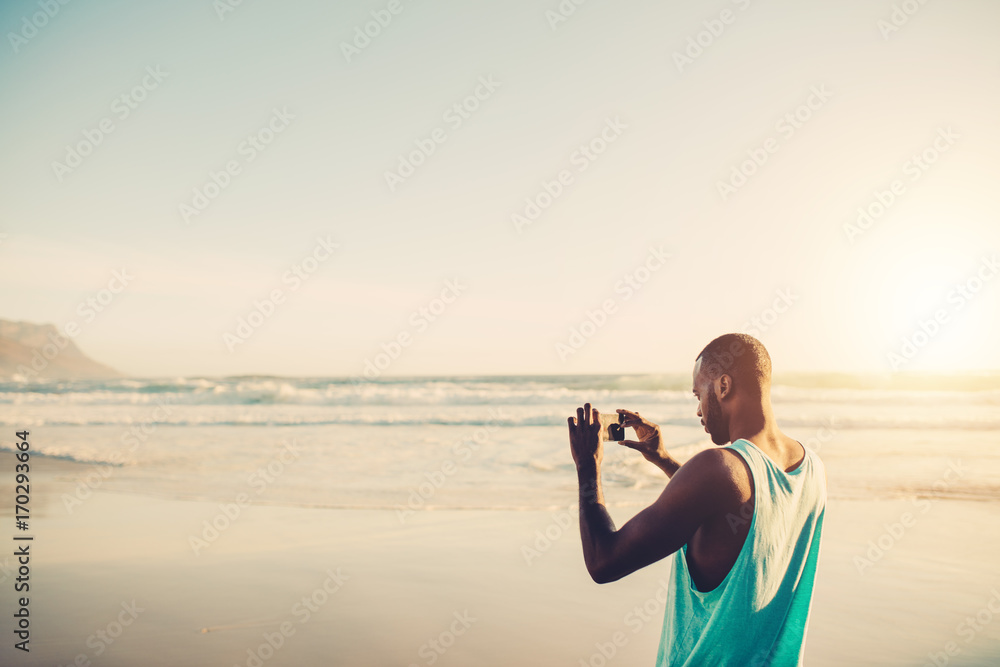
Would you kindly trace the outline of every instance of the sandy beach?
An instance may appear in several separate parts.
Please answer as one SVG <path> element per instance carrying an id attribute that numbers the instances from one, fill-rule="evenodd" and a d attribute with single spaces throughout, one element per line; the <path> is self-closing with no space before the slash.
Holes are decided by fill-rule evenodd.
<path id="1" fill-rule="evenodd" d="M 31 654 L 15 653 L 9 636 L 0 649 L 3 664 L 44 665 L 555 665 L 652 664 L 662 624 L 663 583 L 670 573 L 666 560 L 618 583 L 598 587 L 589 580 L 582 563 L 575 520 L 567 525 L 571 512 L 444 511 L 419 512 L 402 525 L 394 511 L 310 509 L 250 504 L 196 554 L 190 537 L 204 534 L 204 521 L 224 523 L 218 503 L 192 502 L 97 490 L 69 514 L 60 498 L 94 467 L 37 458 L 32 553 Z M 914 509 L 912 501 L 831 501 L 807 645 L 807 665 L 932 665 L 931 653 L 951 665 L 995 665 L 1000 657 L 1000 620 L 988 608 L 1000 609 L 1000 575 L 996 567 L 997 516 L 992 503 L 936 499 L 870 566 L 856 559 L 878 556 L 868 545 Z M 2 560 L 5 589 L 12 581 L 12 560 Z M 12 596 L 3 595 L 3 617 L 12 618 Z M 8 471 L 13 458 L 4 452 L 0 464 Z M 618 522 L 631 513 L 616 512 Z"/>
<path id="2" fill-rule="evenodd" d="M 1000 113 L 1000 0 L 586 2 L 582 0 L 465 1 L 24 0 L 0 2 L 6 57 L 0 60 L 0 548 L 0 667 L 653 667 L 662 642 L 671 667 L 767 667 L 742 656 L 803 656 L 807 667 L 1000 667 Z M 626 534 L 614 534 L 585 496 L 583 541 L 576 504 L 598 459 L 605 505 L 618 528 L 671 491 Z M 633 572 L 673 548 L 692 557 L 667 612 L 677 553 Z M 30 448 L 30 481 L 16 479 L 19 445 Z M 712 449 L 745 439 L 746 464 Z M 616 413 L 627 432 L 597 445 Z M 685 595 L 685 580 L 727 587 Z M 605 419 L 589 433 L 582 408 Z"/>

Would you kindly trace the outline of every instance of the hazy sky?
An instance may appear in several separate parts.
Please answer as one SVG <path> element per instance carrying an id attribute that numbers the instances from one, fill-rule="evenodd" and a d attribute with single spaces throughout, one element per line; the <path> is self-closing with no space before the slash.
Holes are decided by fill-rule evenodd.
<path id="1" fill-rule="evenodd" d="M 557 22 L 558 0 L 346 2 L 247 0 L 223 13 L 223 0 L 69 2 L 49 18 L 35 1 L 0 4 L 0 149 L 0 318 L 80 325 L 75 341 L 92 357 L 130 374 L 355 374 L 379 360 L 385 374 L 563 373 L 687 371 L 696 352 L 718 333 L 752 329 L 768 345 L 778 370 L 1000 369 L 1000 269 L 991 264 L 1000 252 L 1000 123 L 1000 4 L 991 1 L 906 3 L 910 16 L 889 1 L 587 2 Z M 375 356 L 401 337 L 398 358 Z M 420 150 L 411 175 L 399 159 Z M 858 225 L 859 207 L 874 215 Z"/>

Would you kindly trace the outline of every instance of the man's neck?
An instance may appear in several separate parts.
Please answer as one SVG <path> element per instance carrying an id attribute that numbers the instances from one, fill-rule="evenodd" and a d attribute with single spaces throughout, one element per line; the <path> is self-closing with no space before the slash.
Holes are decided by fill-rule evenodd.
<path id="1" fill-rule="evenodd" d="M 749 440 L 759 447 L 777 449 L 782 444 L 783 436 L 778 427 L 769 401 L 757 406 L 756 410 L 747 410 L 741 415 L 735 415 L 730 423 L 729 433 L 731 442 L 741 439 Z"/>

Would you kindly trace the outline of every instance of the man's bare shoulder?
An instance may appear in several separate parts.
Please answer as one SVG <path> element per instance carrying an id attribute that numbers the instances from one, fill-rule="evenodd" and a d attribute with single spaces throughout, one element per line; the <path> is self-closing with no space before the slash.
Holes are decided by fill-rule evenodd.
<path id="1" fill-rule="evenodd" d="M 742 456 L 732 449 L 724 447 L 713 447 L 702 451 L 696 454 L 683 465 L 682 469 L 689 466 L 700 475 L 708 476 L 720 481 L 727 479 L 739 479 L 745 477 L 743 473 L 747 472 L 747 466 Z"/>
<path id="2" fill-rule="evenodd" d="M 751 488 L 749 467 L 738 453 L 725 447 L 714 447 L 698 453 L 681 466 L 668 485 L 676 484 L 700 495 L 705 494 L 724 505 L 734 502 L 742 502 L 749 498 Z"/>

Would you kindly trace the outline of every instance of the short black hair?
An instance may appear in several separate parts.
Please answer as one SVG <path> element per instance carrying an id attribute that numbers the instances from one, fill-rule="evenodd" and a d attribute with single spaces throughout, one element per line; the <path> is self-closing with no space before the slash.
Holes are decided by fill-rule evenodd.
<path id="1" fill-rule="evenodd" d="M 714 380 L 724 374 L 730 375 L 736 382 L 749 381 L 762 388 L 770 385 L 772 368 L 770 356 L 763 344 L 752 336 L 742 333 L 730 333 L 715 338 L 699 353 L 695 360 L 702 359 L 701 372 L 705 373 L 709 379 Z"/>

